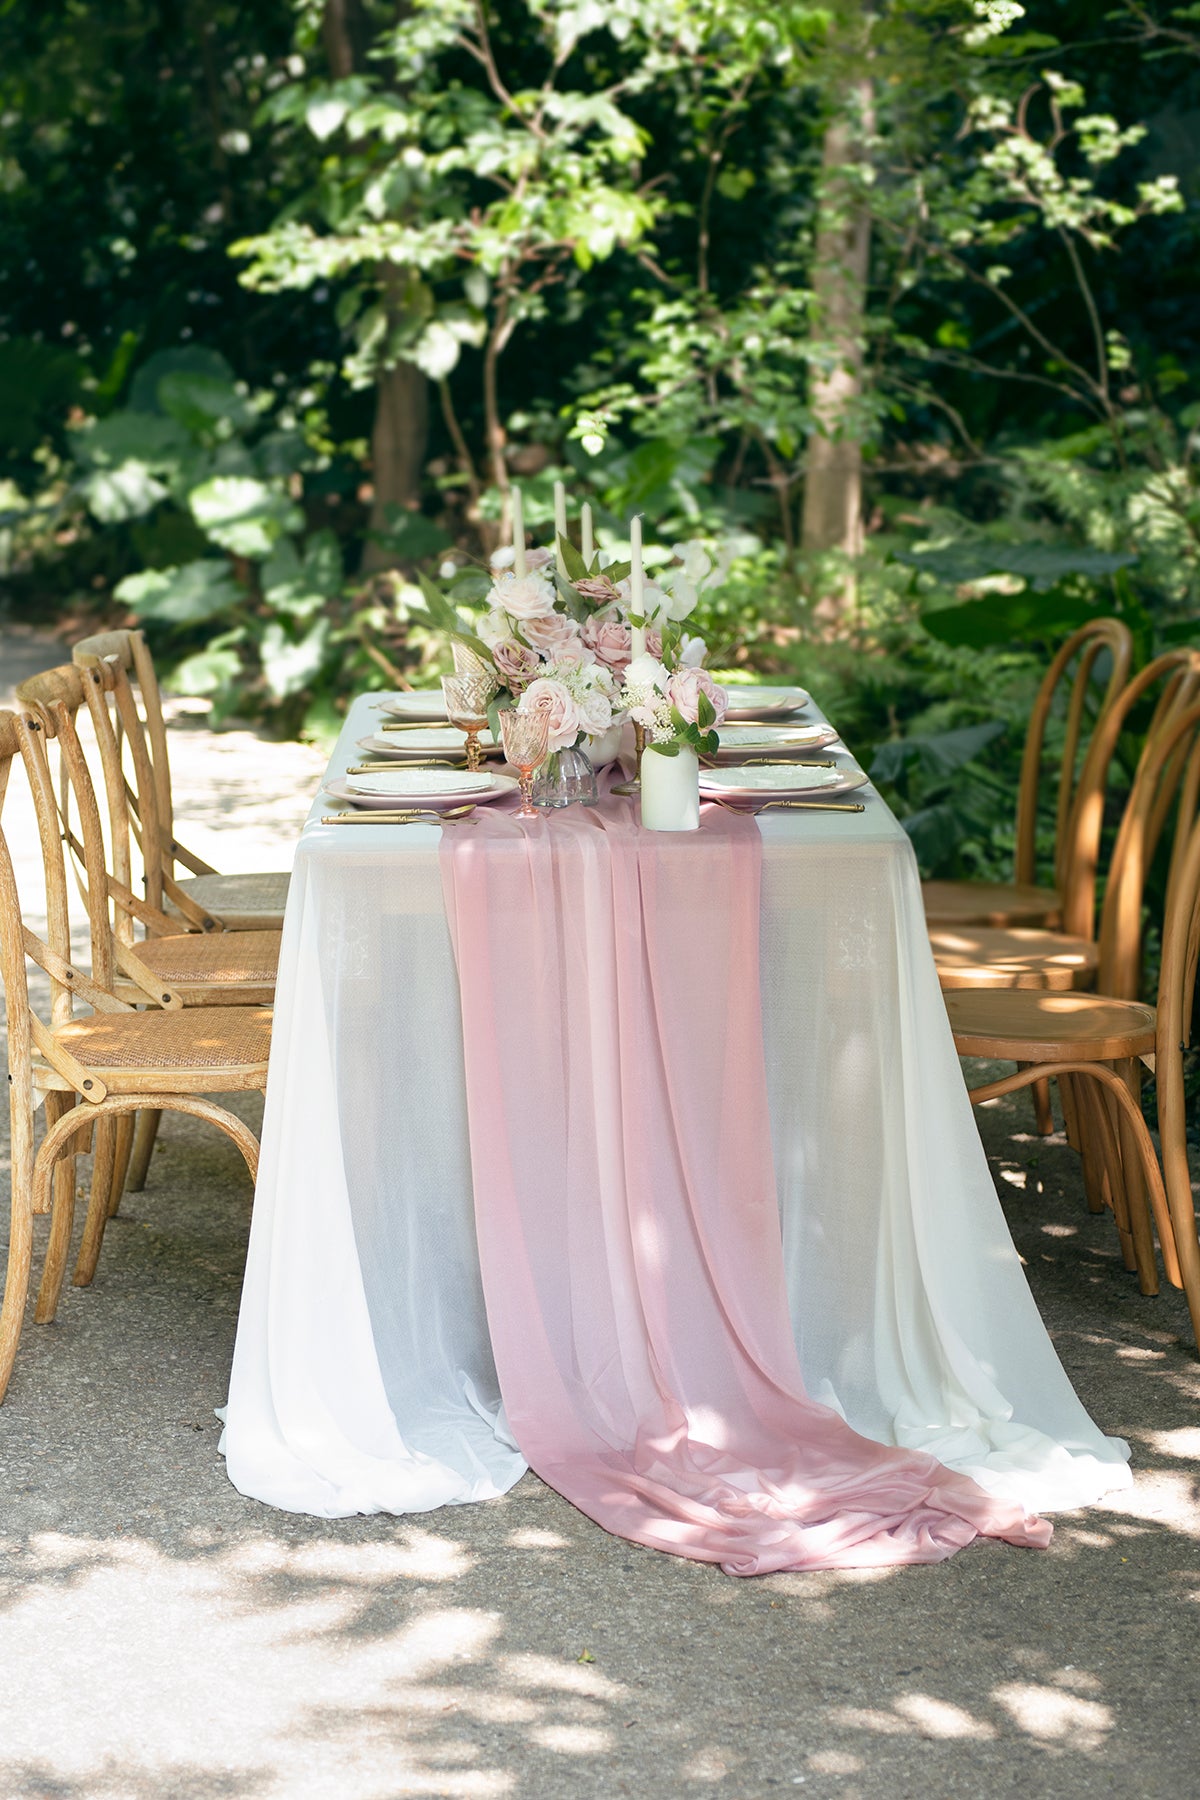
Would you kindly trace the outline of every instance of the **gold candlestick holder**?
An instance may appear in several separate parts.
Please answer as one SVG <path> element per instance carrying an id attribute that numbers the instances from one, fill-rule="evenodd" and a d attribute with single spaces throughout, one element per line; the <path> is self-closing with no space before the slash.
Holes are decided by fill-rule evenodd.
<path id="1" fill-rule="evenodd" d="M 632 785 L 640 787 L 641 779 L 642 760 L 646 744 L 646 730 L 643 725 L 635 721 L 633 726 L 635 747 L 635 770 Z"/>

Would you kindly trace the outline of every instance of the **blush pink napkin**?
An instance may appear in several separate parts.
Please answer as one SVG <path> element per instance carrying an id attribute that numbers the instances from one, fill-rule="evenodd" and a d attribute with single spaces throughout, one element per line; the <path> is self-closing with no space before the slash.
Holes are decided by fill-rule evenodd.
<path id="1" fill-rule="evenodd" d="M 927 1455 L 877 1445 L 806 1396 L 789 1326 L 763 1064 L 757 951 L 762 840 L 756 824 L 710 807 L 698 833 L 643 832 L 631 803 L 612 799 L 529 823 L 492 809 L 442 836 L 441 868 L 460 981 L 476 1222 L 489 1326 L 506 1413 L 523 1455 L 541 1477 L 605 1529 L 659 1550 L 719 1563 L 730 1574 L 939 1561 L 982 1534 L 1033 1547 L 1049 1543 L 1049 1524 L 993 1497 Z"/>

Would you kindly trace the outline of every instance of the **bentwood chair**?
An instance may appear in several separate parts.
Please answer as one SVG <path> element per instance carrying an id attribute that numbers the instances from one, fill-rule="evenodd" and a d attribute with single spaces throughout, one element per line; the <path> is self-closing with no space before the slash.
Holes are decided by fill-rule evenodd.
<path id="1" fill-rule="evenodd" d="M 1015 1062 L 1017 1073 L 971 1090 L 975 1104 L 1052 1076 L 1070 1093 L 1085 1156 L 1092 1158 L 1106 1200 L 1114 1212 L 1126 1267 L 1137 1271 L 1143 1293 L 1159 1291 L 1151 1219 L 1157 1231 L 1167 1279 L 1185 1290 L 1195 1338 L 1200 1346 L 1200 1258 L 1187 1153 L 1183 1058 L 1190 1039 L 1200 935 L 1200 705 L 1193 704 L 1159 734 L 1140 783 L 1141 805 L 1127 811 L 1122 826 L 1125 879 L 1106 912 L 1101 938 L 1101 960 L 1115 959 L 1113 986 L 1128 985 L 1129 972 L 1123 965 L 1129 920 L 1125 912 L 1139 892 L 1135 866 L 1161 830 L 1161 802 L 1164 786 L 1178 791 L 1179 812 L 1168 880 L 1157 1007 L 1120 996 L 1023 990 L 963 990 L 945 995 L 959 1054 Z M 1142 1064 L 1154 1068 L 1162 1157 L 1161 1168 L 1139 1104 Z M 1180 769 L 1176 783 L 1167 776 L 1173 760 Z"/>
<path id="2" fill-rule="evenodd" d="M 85 894 L 99 894 L 113 923 L 115 971 L 111 985 L 116 997 L 131 1004 L 171 1005 L 176 999 L 185 1006 L 269 1005 L 273 999 L 281 936 L 279 930 L 205 934 L 186 931 L 148 898 L 162 887 L 147 881 L 147 899 L 139 899 L 134 891 L 132 825 L 117 725 L 121 724 L 135 773 L 147 797 L 142 820 L 154 832 L 156 800 L 141 723 L 125 673 L 116 662 L 103 661 L 85 669 L 67 665 L 32 678 L 19 687 L 17 698 L 43 721 L 45 738 L 54 742 L 61 762 L 58 810 L 65 841 L 74 855 L 77 880 Z M 143 1188 L 159 1123 L 157 1114 L 146 1108 L 135 1123 L 131 1114 L 118 1127 L 112 1205 L 114 1213 L 127 1180 L 134 1192 Z M 72 800 L 82 819 L 99 812 L 75 719 L 86 698 L 100 755 L 109 827 L 108 855 L 102 838 L 73 830 Z"/>
<path id="3" fill-rule="evenodd" d="M 244 1122 L 203 1096 L 265 1089 L 271 1012 L 256 1007 L 185 1009 L 175 996 L 151 1010 L 136 1010 L 114 992 L 118 961 L 102 886 L 88 886 L 85 904 L 92 959 L 91 978 L 79 971 L 72 952 L 68 881 L 60 819 L 40 715 L 0 711 L 0 975 L 6 1000 L 11 1131 L 11 1220 L 4 1297 L 0 1313 L 0 1401 L 7 1390 L 22 1327 L 33 1259 L 33 1217 L 51 1213 L 50 1232 L 35 1314 L 38 1323 L 54 1319 L 71 1243 L 75 1195 L 75 1156 L 95 1144 L 91 1195 L 73 1281 L 83 1287 L 93 1279 L 110 1207 L 118 1123 L 141 1108 L 183 1112 L 218 1125 L 239 1148 L 253 1177 L 257 1167 L 258 1142 Z M 38 935 L 24 917 L 1 811 L 16 756 L 24 762 L 34 801 L 44 881 L 45 937 Z M 86 785 L 79 791 L 81 839 L 90 845 L 102 835 L 99 813 Z M 49 980 L 49 1007 L 45 1020 L 30 1000 L 28 962 Z M 35 1151 L 35 1113 L 44 1100 L 47 1130 Z"/>
<path id="4" fill-rule="evenodd" d="M 1011 883 L 930 880 L 922 886 L 927 922 L 933 927 L 1040 927 L 1062 925 L 1064 897 L 1073 858 L 1088 852 L 1089 844 L 1070 831 L 1077 785 L 1084 754 L 1097 724 L 1127 681 L 1132 664 L 1133 640 L 1128 628 L 1116 618 L 1102 618 L 1085 625 L 1069 637 L 1056 653 L 1038 690 L 1027 731 L 1017 799 L 1014 877 Z M 1058 695 L 1072 667 L 1056 793 L 1055 863 L 1053 885 L 1037 885 L 1037 843 L 1038 805 L 1049 726 Z M 1106 653 L 1110 660 L 1107 679 L 1096 700 L 1094 682 L 1098 664 Z M 1089 720 L 1089 707 L 1096 704 L 1096 716 Z"/>
<path id="5" fill-rule="evenodd" d="M 131 807 L 140 832 L 150 894 L 160 880 L 164 891 L 161 903 L 169 911 L 176 908 L 190 926 L 199 919 L 208 921 L 196 928 L 240 931 L 281 928 L 290 877 L 286 871 L 221 874 L 188 849 L 175 836 L 168 741 L 159 685 L 150 652 L 141 630 L 125 629 L 90 636 L 77 643 L 72 654 L 76 664 L 85 669 L 112 657 L 140 692 L 149 757 L 148 779 L 152 782 L 155 801 L 153 831 L 142 820 L 149 815 L 149 789 L 137 781 L 131 792 Z M 177 881 L 176 864 L 190 872 Z"/>
<path id="6" fill-rule="evenodd" d="M 1062 898 L 1064 928 L 930 925 L 929 933 L 942 988 L 1020 988 L 1068 990 L 1099 985 L 1101 992 L 1137 997 L 1136 975 L 1140 964 L 1140 923 L 1143 881 L 1173 799 L 1178 766 L 1187 746 L 1178 749 L 1174 763 L 1158 771 L 1159 789 L 1152 814 L 1153 840 L 1138 840 L 1139 859 L 1132 869 L 1121 871 L 1115 847 L 1105 891 L 1121 890 L 1129 941 L 1119 962 L 1110 955 L 1103 977 L 1098 980 L 1101 959 L 1096 930 L 1097 863 L 1110 765 L 1131 715 L 1161 687 L 1127 799 L 1126 811 L 1142 805 L 1141 780 L 1159 734 L 1200 695 L 1200 653 L 1185 648 L 1161 655 L 1128 683 L 1106 709 L 1093 734 L 1073 803 L 1067 830 L 1077 845 L 1066 870 Z M 1134 840 L 1118 831 L 1115 846 L 1126 846 Z"/>

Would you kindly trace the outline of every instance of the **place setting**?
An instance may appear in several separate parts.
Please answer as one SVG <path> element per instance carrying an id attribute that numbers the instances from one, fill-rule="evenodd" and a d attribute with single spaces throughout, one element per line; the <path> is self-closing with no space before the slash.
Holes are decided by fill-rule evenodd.
<path id="1" fill-rule="evenodd" d="M 768 810 L 808 811 L 827 810 L 863 813 L 864 801 L 841 798 L 866 786 L 870 778 L 859 768 L 830 761 L 819 763 L 788 762 L 745 764 L 728 767 L 701 768 L 699 779 L 701 802 L 719 805 L 733 811 L 755 815 Z"/>

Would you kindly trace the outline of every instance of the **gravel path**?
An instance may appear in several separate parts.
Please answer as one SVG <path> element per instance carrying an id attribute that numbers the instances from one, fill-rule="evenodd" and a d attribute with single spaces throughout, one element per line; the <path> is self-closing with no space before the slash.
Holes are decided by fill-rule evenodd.
<path id="1" fill-rule="evenodd" d="M 415 1795 L 507 1798 L 717 1795 L 743 1800 L 793 1791 L 848 1800 L 1117 1796 L 1169 1800 L 1196 1793 L 1197 1627 L 1200 1602 L 1200 1373 L 1179 1295 L 1144 1300 L 1121 1267 L 1110 1222 L 1085 1212 L 1075 1159 L 1060 1139 L 1031 1141 L 1022 1105 L 999 1102 L 980 1116 L 998 1186 L 1035 1294 L 1069 1372 L 1097 1419 L 1135 1445 L 1137 1485 L 1115 1505 L 1061 1518 L 1045 1555 L 981 1543 L 938 1568 L 737 1580 L 609 1538 L 530 1476 L 505 1500 L 411 1518 L 327 1522 L 283 1514 L 243 1499 L 224 1478 L 212 1408 L 224 1398 L 251 1200 L 241 1160 L 222 1138 L 186 1120 L 167 1118 L 146 1191 L 124 1201 L 91 1291 L 68 1289 L 54 1326 L 27 1326 L 9 1398 L 0 1413 L 0 1794 L 27 1800 L 372 1800 Z M 323 760 L 309 749 L 205 731 L 193 716 L 173 728 L 179 809 L 191 842 L 225 867 L 273 867 L 284 861 Z M 62 656 L 33 638 L 0 637 L 0 689 Z"/>

